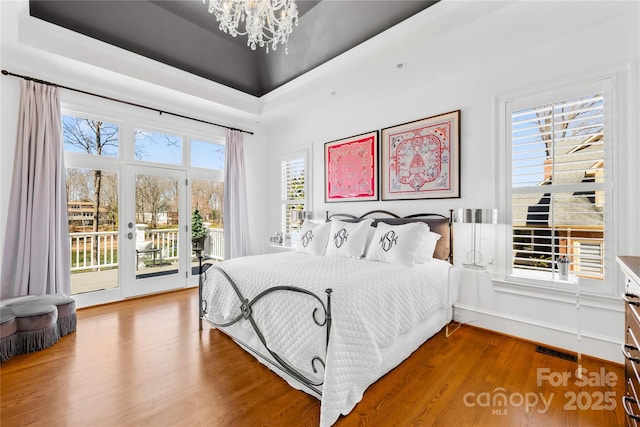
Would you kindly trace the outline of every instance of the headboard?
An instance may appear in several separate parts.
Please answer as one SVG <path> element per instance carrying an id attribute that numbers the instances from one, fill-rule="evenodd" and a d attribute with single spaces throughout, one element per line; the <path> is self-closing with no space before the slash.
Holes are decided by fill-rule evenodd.
<path id="1" fill-rule="evenodd" d="M 374 210 L 366 213 L 358 217 L 351 214 L 335 214 L 329 215 L 328 211 L 325 213 L 327 222 L 333 218 L 351 222 L 356 222 L 366 218 L 373 218 L 373 225 L 375 228 L 380 221 L 392 225 L 399 225 L 414 222 L 423 222 L 427 224 L 432 231 L 441 235 L 434 252 L 434 257 L 440 259 L 448 261 L 453 265 L 453 249 L 452 220 L 453 210 L 450 208 L 448 217 L 444 215 L 435 213 L 421 213 L 409 215 L 403 217 L 388 211 L 382 210 Z"/>

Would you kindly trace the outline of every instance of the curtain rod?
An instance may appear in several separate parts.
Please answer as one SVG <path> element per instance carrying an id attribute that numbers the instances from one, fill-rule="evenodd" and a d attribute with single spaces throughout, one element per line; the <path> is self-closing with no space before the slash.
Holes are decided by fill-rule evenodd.
<path id="1" fill-rule="evenodd" d="M 203 120 L 175 113 L 170 112 L 120 99 L 115 98 L 90 92 L 79 89 L 69 87 L 46 81 L 27 76 L 16 74 L 3 69 L 1 72 L 4 75 L 21 78 L 25 80 L 56 87 L 89 95 L 104 99 L 121 103 L 136 107 L 158 112 L 160 115 L 165 114 L 206 124 L 212 125 L 253 135 L 253 132 L 235 128 L 224 125 Z"/>

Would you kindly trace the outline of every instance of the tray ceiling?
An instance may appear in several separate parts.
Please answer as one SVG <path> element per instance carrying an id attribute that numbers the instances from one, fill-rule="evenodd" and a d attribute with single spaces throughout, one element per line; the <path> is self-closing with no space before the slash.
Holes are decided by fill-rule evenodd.
<path id="1" fill-rule="evenodd" d="M 208 5 L 199 0 L 64 0 L 30 0 L 30 15 L 110 44 L 257 97 L 262 96 L 436 3 L 438 1 L 393 0 L 389 1 L 343 0 L 298 0 L 299 22 L 289 39 L 287 56 L 282 45 L 277 51 L 251 50 L 246 44 L 246 36 L 232 37 L 220 31 L 214 16 L 207 12 Z"/>

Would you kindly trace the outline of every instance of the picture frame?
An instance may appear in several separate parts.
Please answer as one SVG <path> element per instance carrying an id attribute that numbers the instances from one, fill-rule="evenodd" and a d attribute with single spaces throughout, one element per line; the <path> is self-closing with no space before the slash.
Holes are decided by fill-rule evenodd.
<path id="1" fill-rule="evenodd" d="M 378 201 L 378 157 L 379 133 L 377 130 L 329 142 L 324 144 L 325 186 L 325 202 L 368 201 Z"/>
<path id="2" fill-rule="evenodd" d="M 381 200 L 389 200 L 439 199 L 460 197 L 460 109 L 450 112 L 382 129 L 380 154 L 381 162 Z"/>

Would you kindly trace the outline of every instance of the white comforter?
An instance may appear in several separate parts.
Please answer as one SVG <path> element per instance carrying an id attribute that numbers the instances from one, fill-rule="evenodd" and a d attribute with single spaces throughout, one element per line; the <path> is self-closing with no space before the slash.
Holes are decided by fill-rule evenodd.
<path id="1" fill-rule="evenodd" d="M 320 427 L 331 426 L 341 414 L 347 414 L 361 398 L 366 388 L 378 379 L 383 362 L 380 350 L 388 346 L 399 336 L 440 309 L 451 306 L 452 292 L 448 291 L 450 264 L 437 259 L 410 268 L 398 265 L 343 257 L 317 256 L 292 252 L 230 259 L 219 264 L 238 286 L 244 297 L 250 300 L 262 290 L 275 286 L 294 286 L 308 289 L 325 300 L 325 288 L 332 288 L 332 323 L 330 343 L 325 355 L 325 329 L 317 327 L 310 316 L 317 304 L 311 297 L 289 292 L 278 292 L 264 298 L 254 306 L 253 314 L 265 337 L 270 348 L 309 377 L 322 377 L 322 368 L 318 374 L 314 374 L 310 362 L 314 356 L 321 356 L 326 364 L 321 405 Z M 230 320 L 240 313 L 238 297 L 220 272 L 209 268 L 203 287 L 203 298 L 210 308 L 207 317 L 219 323 Z M 248 321 L 240 320 L 248 327 Z"/>

